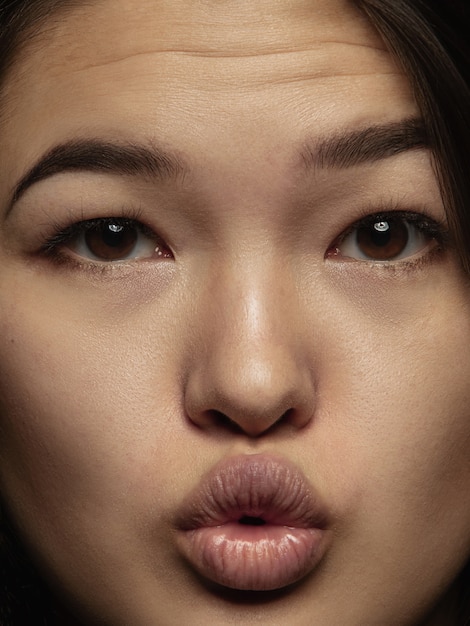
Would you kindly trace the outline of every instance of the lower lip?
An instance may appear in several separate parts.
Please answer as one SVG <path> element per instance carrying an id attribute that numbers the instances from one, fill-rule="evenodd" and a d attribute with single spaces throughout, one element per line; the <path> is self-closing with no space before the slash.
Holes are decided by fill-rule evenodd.
<path id="1" fill-rule="evenodd" d="M 199 528 L 182 533 L 180 545 L 183 553 L 195 569 L 206 578 L 225 587 L 240 590 L 265 591 L 280 589 L 299 581 L 313 571 L 322 558 L 325 548 L 325 531 L 315 528 L 297 528 L 268 524 L 260 526 L 253 526 L 230 522 L 220 526 Z"/>

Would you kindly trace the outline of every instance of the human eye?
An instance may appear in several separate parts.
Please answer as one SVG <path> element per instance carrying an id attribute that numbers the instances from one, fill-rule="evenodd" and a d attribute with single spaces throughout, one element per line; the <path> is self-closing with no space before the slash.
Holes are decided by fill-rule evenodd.
<path id="1" fill-rule="evenodd" d="M 172 253 L 159 236 L 138 220 L 120 217 L 106 217 L 79 221 L 59 230 L 47 240 L 42 249 L 43 253 L 54 260 L 67 261 L 79 261 L 100 264 L 109 264 L 155 258 L 172 258 Z"/>
<path id="2" fill-rule="evenodd" d="M 412 261 L 421 259 L 433 251 L 442 247 L 446 236 L 446 230 L 444 226 L 421 213 L 396 211 L 370 214 L 356 222 L 337 237 L 327 251 L 326 258 L 336 260 L 345 260 L 381 263 L 397 263 L 401 261 Z"/>

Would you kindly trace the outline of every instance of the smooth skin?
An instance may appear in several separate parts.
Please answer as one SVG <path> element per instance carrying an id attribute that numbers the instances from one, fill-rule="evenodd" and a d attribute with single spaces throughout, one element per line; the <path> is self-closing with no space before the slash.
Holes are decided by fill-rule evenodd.
<path id="1" fill-rule="evenodd" d="M 431 236 L 403 259 L 388 261 L 360 260 L 335 249 L 338 238 L 360 218 L 383 209 L 420 212 L 439 223 L 446 220 L 429 153 L 418 149 L 352 167 L 320 167 L 304 156 L 330 136 L 410 118 L 419 114 L 409 84 L 367 21 L 350 3 L 340 0 L 217 0 L 107 0 L 76 8 L 55 21 L 20 55 L 2 94 L 0 209 L 0 482 L 3 498 L 45 573 L 84 623 L 117 626 L 266 624 L 284 626 L 410 626 L 419 623 L 448 625 L 450 605 L 425 618 L 456 578 L 470 555 L 470 291 L 451 244 L 441 246 Z M 328 507 L 331 516 L 328 549 L 317 569 L 293 588 L 274 594 L 234 594 L 212 587 L 182 558 L 175 536 L 175 512 L 209 469 L 225 458 L 253 453 L 277 454 L 300 467 Z M 184 167 L 172 177 L 79 170 L 50 175 L 30 186 L 10 208 L 12 189 L 38 159 L 59 143 L 79 139 L 126 143 L 172 152 Z M 144 253 L 123 261 L 94 261 L 77 238 L 55 245 L 56 257 L 44 253 L 44 243 L 69 224 L 100 217 L 138 219 L 161 238 L 157 255 L 153 239 L 143 234 Z"/>

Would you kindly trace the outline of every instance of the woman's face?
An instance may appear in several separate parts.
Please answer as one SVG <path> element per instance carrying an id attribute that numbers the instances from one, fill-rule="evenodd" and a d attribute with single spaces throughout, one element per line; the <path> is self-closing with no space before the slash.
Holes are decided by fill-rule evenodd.
<path id="1" fill-rule="evenodd" d="M 5 86 L 1 126 L 0 315 L 1 491 L 17 525 L 43 569 L 87 623 L 144 626 L 159 624 L 406 625 L 418 622 L 455 579 L 470 554 L 470 354 L 470 294 L 445 231 L 445 214 L 410 86 L 364 18 L 344 0 L 244 1 L 109 0 L 72 10 L 55 21 L 21 55 Z"/>

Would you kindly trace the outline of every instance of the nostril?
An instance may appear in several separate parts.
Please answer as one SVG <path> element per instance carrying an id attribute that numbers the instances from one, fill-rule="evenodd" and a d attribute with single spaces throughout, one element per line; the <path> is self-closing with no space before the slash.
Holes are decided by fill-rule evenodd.
<path id="1" fill-rule="evenodd" d="M 243 430 L 239 424 L 228 416 L 220 411 L 216 410 L 211 410 L 210 413 L 212 414 L 214 422 L 220 424 L 223 428 L 238 434 L 243 433 Z"/>
<path id="2" fill-rule="evenodd" d="M 262 518 L 258 517 L 247 516 L 243 516 L 238 520 L 239 524 L 245 525 L 258 526 L 264 525 L 267 523 Z"/>
<path id="3" fill-rule="evenodd" d="M 294 422 L 296 410 L 292 409 L 286 410 L 281 416 L 276 419 L 272 418 L 268 418 L 266 422 L 256 419 L 252 419 L 247 415 L 232 417 L 221 411 L 214 409 L 210 409 L 204 412 L 205 425 L 218 426 L 235 434 L 242 434 L 251 433 L 256 436 L 265 434 L 275 427 L 279 423 L 288 423 L 292 420 Z"/>

